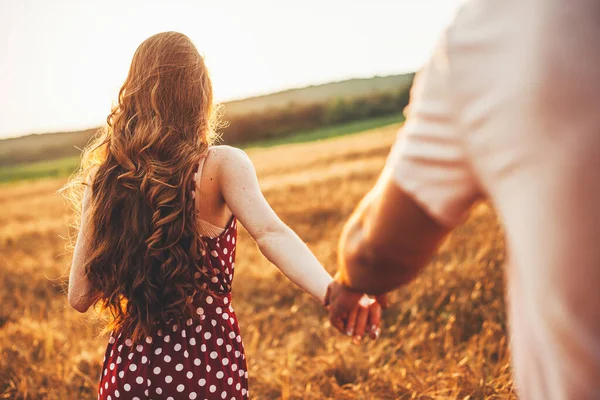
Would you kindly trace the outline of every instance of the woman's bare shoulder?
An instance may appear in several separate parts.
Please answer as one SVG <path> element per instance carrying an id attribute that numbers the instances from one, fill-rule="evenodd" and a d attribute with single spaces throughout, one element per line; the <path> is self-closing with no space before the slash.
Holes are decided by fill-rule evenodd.
<path id="1" fill-rule="evenodd" d="M 240 168 L 247 168 L 252 166 L 252 162 L 246 153 L 242 150 L 238 148 L 226 145 L 220 145 L 216 146 L 211 146 L 207 160 L 210 159 L 211 164 L 215 165 L 221 173 L 229 173 Z"/>
<path id="2" fill-rule="evenodd" d="M 247 154 L 241 149 L 232 146 L 226 145 L 216 145 L 210 147 L 209 152 L 209 157 L 214 157 L 220 159 L 227 159 L 248 158 Z"/>

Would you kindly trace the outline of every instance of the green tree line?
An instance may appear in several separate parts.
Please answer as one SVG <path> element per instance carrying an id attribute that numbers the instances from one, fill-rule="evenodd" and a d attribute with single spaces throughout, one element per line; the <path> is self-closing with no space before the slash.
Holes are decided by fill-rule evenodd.
<path id="1" fill-rule="evenodd" d="M 350 98 L 337 98 L 327 102 L 304 105 L 297 105 L 290 103 L 287 107 L 228 117 L 225 109 L 224 119 L 229 124 L 220 130 L 223 134 L 224 141 L 229 144 L 237 144 L 283 136 L 305 130 L 370 118 L 402 113 L 403 109 L 408 106 L 410 87 L 393 92 L 380 93 Z"/>

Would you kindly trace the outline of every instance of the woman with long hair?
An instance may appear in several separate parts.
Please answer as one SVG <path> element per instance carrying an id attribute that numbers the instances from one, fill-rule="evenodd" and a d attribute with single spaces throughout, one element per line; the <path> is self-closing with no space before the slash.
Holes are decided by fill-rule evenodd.
<path id="1" fill-rule="evenodd" d="M 248 378 L 244 350 L 230 292 L 234 273 L 238 219 L 257 243 L 262 253 L 289 278 L 322 303 L 332 279 L 300 238 L 277 217 L 260 192 L 253 164 L 243 151 L 227 146 L 214 146 L 215 122 L 211 81 L 202 57 L 188 37 L 175 31 L 153 35 L 141 44 L 135 53 L 128 75 L 120 91 L 117 104 L 107 118 L 107 126 L 84 151 L 81 168 L 64 189 L 79 214 L 78 233 L 69 280 L 69 303 L 82 313 L 95 303 L 111 315 L 106 330 L 110 332 L 97 393 L 100 399 L 201 399 L 208 398 L 239 399 L 248 397 Z M 366 297 L 363 304 L 352 311 L 341 328 L 358 339 L 367 330 L 373 338 L 378 335 L 380 305 Z"/>

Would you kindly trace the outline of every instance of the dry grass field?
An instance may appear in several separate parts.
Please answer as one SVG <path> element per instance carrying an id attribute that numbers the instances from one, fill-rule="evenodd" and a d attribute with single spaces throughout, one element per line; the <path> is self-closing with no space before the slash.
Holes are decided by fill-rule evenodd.
<path id="1" fill-rule="evenodd" d="M 251 397 L 257 399 L 515 399 L 509 365 L 503 291 L 504 242 L 495 214 L 483 203 L 474 209 L 468 221 L 450 236 L 421 276 L 416 281 L 392 294 L 393 306 L 385 314 L 382 338 L 356 346 L 328 326 L 325 311 L 307 295 L 290 283 L 262 257 L 245 231 L 241 230 L 233 298 L 240 321 L 249 363 Z M 92 310 L 83 316 L 69 308 L 64 290 L 70 256 L 65 250 L 66 218 L 64 201 L 55 193 L 64 180 L 49 180 L 2 185 L 0 191 L 0 398 L 21 399 L 94 399 L 106 339 L 98 337 L 99 326 Z M 265 195 L 279 215 L 305 240 L 330 271 L 335 271 L 336 243 L 343 223 L 361 197 L 372 185 L 383 165 L 398 125 L 354 135 L 317 142 L 247 150 L 255 163 Z"/>

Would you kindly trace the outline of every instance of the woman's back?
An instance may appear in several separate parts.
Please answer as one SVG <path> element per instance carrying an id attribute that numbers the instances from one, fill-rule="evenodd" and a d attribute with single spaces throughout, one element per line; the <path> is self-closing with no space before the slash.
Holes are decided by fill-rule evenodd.
<path id="1" fill-rule="evenodd" d="M 223 195 L 221 177 L 220 179 L 219 169 L 221 162 L 227 162 L 228 153 L 236 150 L 228 146 L 211 146 L 201 158 L 199 163 L 197 172 L 194 176 L 194 193 L 196 214 L 199 219 L 199 233 L 203 236 L 215 236 L 215 228 L 226 227 L 233 215 L 226 203 Z M 211 232 L 206 231 L 205 227 L 212 227 L 213 228 Z"/>
<path id="2" fill-rule="evenodd" d="M 103 364 L 103 369 L 99 392 L 102 399 L 116 398 L 127 392 L 128 397 L 138 397 L 181 398 L 183 392 L 187 398 L 211 398 L 236 399 L 247 397 L 247 372 L 244 350 L 235 313 L 231 301 L 231 288 L 235 264 L 237 232 L 237 222 L 222 199 L 218 174 L 218 165 L 223 154 L 212 157 L 216 149 L 207 151 L 207 155 L 201 159 L 195 179 L 195 197 L 197 225 L 205 247 L 201 252 L 203 274 L 197 273 L 194 278 L 202 281 L 201 286 L 207 288 L 208 292 L 198 293 L 191 299 L 196 307 L 196 316 L 167 322 L 155 321 L 159 327 L 155 334 L 137 342 L 116 332 L 111 333 Z M 204 227 L 210 231 L 220 225 L 226 225 L 213 237 Z M 227 224 L 221 224 L 224 218 L 228 218 Z"/>

